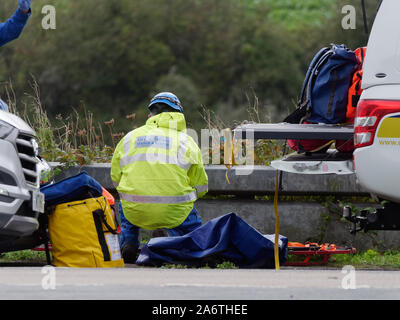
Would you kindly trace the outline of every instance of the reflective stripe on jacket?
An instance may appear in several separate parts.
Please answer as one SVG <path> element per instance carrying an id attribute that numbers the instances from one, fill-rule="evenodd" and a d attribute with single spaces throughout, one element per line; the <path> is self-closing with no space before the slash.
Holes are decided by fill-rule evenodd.
<path id="1" fill-rule="evenodd" d="M 139 227 L 152 230 L 159 228 L 173 228 L 178 226 L 185 220 L 192 209 L 195 201 L 206 194 L 208 190 L 208 178 L 203 165 L 200 149 L 191 137 L 186 134 L 186 122 L 183 114 L 174 112 L 170 113 L 162 113 L 149 119 L 145 125 L 127 134 L 117 145 L 112 161 L 111 178 L 119 193 L 125 217 L 133 224 Z"/>

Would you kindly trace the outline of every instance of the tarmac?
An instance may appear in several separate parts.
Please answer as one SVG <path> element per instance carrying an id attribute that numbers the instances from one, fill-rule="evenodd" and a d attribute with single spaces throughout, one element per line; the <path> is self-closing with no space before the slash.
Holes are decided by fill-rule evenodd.
<path id="1" fill-rule="evenodd" d="M 400 299 L 400 271 L 358 270 L 350 266 L 340 269 L 283 267 L 279 271 L 259 269 L 176 269 L 144 268 L 126 264 L 126 268 L 106 269 L 79 269 L 46 267 L 0 267 L 0 300 L 147 300 L 151 301 L 164 300 L 178 301 L 183 300 L 235 300 L 239 301 L 254 300 L 394 300 Z"/>

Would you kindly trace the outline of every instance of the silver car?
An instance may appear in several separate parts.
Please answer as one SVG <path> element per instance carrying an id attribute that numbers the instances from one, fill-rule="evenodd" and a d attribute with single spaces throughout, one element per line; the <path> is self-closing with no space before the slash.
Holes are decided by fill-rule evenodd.
<path id="1" fill-rule="evenodd" d="M 12 251 L 17 240 L 30 236 L 38 230 L 39 226 L 39 215 L 44 212 L 44 198 L 40 191 L 40 177 L 41 167 L 40 165 L 38 145 L 35 139 L 35 132 L 29 125 L 20 118 L 7 112 L 0 110 L 0 219 L 0 252 L 8 251 Z"/>

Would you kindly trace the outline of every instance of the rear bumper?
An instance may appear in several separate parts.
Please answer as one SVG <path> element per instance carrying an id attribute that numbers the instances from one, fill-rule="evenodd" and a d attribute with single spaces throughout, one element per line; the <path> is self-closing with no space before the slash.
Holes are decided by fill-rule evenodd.
<path id="1" fill-rule="evenodd" d="M 398 187 L 400 179 L 400 162 L 399 164 L 400 150 L 393 148 L 388 151 L 374 144 L 373 146 L 356 149 L 354 153 L 355 170 L 358 182 L 362 188 L 376 197 L 395 202 L 400 203 L 400 192 Z"/>
<path id="2" fill-rule="evenodd" d="M 326 153 L 306 155 L 296 154 L 289 155 L 282 159 L 270 162 L 272 167 L 278 170 L 291 173 L 302 174 L 311 174 L 315 175 L 328 174 L 334 174 L 341 175 L 354 174 L 354 170 L 351 155 L 340 153 L 329 149 Z"/>

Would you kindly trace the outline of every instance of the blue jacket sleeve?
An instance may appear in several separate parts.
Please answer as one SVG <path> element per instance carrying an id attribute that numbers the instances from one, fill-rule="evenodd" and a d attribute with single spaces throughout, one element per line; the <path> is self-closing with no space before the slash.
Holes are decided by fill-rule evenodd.
<path id="1" fill-rule="evenodd" d="M 0 23 L 0 47 L 7 43 L 19 37 L 29 18 L 31 14 L 31 11 L 27 14 L 18 9 L 13 15 L 13 16 L 3 23 Z"/>

